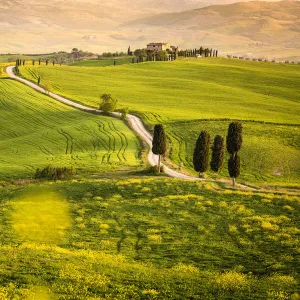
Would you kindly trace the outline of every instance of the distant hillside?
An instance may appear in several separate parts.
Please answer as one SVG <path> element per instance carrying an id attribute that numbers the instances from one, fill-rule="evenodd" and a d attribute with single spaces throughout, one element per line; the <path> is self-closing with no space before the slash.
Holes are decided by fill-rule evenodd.
<path id="1" fill-rule="evenodd" d="M 0 30 L 1 38 L 0 53 L 48 53 L 62 50 L 68 51 L 74 47 L 100 53 L 106 51 L 126 51 L 129 44 L 133 48 L 144 47 L 149 41 L 166 41 L 184 48 L 205 45 L 220 49 L 220 53 L 250 53 L 259 56 L 300 59 L 299 49 L 300 13 L 299 1 L 267 2 L 250 2 L 208 6 L 212 4 L 232 3 L 236 0 L 142 0 L 134 2 L 127 0 L 114 0 L 102 2 L 95 0 L 30 0 L 26 1 L 16 0 L 0 0 Z"/>
<path id="2" fill-rule="evenodd" d="M 198 45 L 202 44 L 217 47 L 226 52 L 233 52 L 235 51 L 243 53 L 248 52 L 259 55 L 269 51 L 268 56 L 284 57 L 288 53 L 295 51 L 296 56 L 300 56 L 300 1 L 264 2 L 253 1 L 245 3 L 237 3 L 226 5 L 216 5 L 198 9 L 176 13 L 162 14 L 124 24 L 125 28 L 147 33 L 151 41 L 159 31 L 162 39 L 170 41 L 170 42 L 188 47 L 194 46 L 196 40 Z"/>

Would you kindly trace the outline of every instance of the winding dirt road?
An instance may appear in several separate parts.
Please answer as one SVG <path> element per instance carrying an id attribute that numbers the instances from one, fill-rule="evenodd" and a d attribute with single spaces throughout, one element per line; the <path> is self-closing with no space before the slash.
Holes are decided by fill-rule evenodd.
<path id="1" fill-rule="evenodd" d="M 101 113 L 100 110 L 83 105 L 70 100 L 51 92 L 46 91 L 45 89 L 30 81 L 15 75 L 13 71 L 14 66 L 10 66 L 5 69 L 10 78 L 17 80 L 23 83 L 44 94 L 46 94 L 59 101 L 65 104 L 70 106 L 87 112 L 94 113 Z M 157 165 L 158 161 L 158 156 L 153 154 L 151 150 L 152 146 L 152 138 L 151 134 L 147 131 L 142 122 L 139 118 L 133 115 L 129 114 L 128 113 L 127 117 L 130 124 L 133 130 L 150 146 L 150 150 L 148 156 L 148 161 L 152 166 Z M 201 178 L 190 176 L 180 173 L 164 165 L 164 172 L 168 175 L 175 178 L 189 180 L 206 180 Z M 219 182 L 230 183 L 230 180 L 219 180 Z M 239 187 L 246 188 L 250 188 L 243 185 L 237 184 Z M 120 116 L 120 114 L 115 112 L 114 115 L 116 116 Z M 213 179 L 208 181 L 214 181 Z"/>

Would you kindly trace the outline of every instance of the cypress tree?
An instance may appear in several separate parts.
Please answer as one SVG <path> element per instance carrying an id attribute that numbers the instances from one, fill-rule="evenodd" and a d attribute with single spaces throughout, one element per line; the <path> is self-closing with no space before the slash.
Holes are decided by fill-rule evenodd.
<path id="1" fill-rule="evenodd" d="M 154 128 L 154 132 L 152 144 L 152 152 L 157 155 L 159 155 L 158 166 L 158 171 L 160 174 L 161 164 L 161 155 L 164 155 L 166 152 L 167 148 L 166 141 L 166 137 L 163 126 L 162 124 L 156 124 Z"/>
<path id="2" fill-rule="evenodd" d="M 218 57 L 218 50 L 216 50 L 216 57 Z"/>
<path id="3" fill-rule="evenodd" d="M 242 124 L 239 122 L 231 122 L 228 129 L 228 134 L 226 140 L 227 152 L 228 150 L 229 154 L 233 155 L 241 149 L 242 145 Z"/>
<path id="4" fill-rule="evenodd" d="M 238 155 L 238 151 L 241 149 L 242 145 L 242 124 L 239 122 L 231 122 L 228 129 L 228 134 L 226 138 L 226 144 L 228 153 L 231 155 L 228 161 L 228 169 L 230 177 L 232 178 L 233 186 L 235 185 L 235 178 L 237 178 L 240 174 L 240 159 Z"/>
<path id="5" fill-rule="evenodd" d="M 53 60 L 52 64 L 53 62 L 53 67 L 55 65 L 55 61 Z"/>
<path id="6" fill-rule="evenodd" d="M 202 46 L 201 46 L 199 50 L 201 57 L 203 54 L 204 50 Z"/>
<path id="7" fill-rule="evenodd" d="M 23 67 L 25 64 L 25 58 L 23 61 Z"/>
<path id="8" fill-rule="evenodd" d="M 199 172 L 199 175 L 204 172 L 207 171 L 209 164 L 210 144 L 210 136 L 208 132 L 206 131 L 201 131 L 196 143 L 193 156 L 193 163 L 195 171 Z"/>
<path id="9" fill-rule="evenodd" d="M 210 164 L 211 168 L 214 172 L 218 172 L 222 169 L 224 161 L 224 138 L 219 135 L 217 135 L 214 139 L 214 141 L 212 149 L 212 159 Z"/>
<path id="10" fill-rule="evenodd" d="M 47 58 L 46 63 L 46 65 L 48 65 L 48 61 L 49 62 Z"/>
<path id="11" fill-rule="evenodd" d="M 231 155 L 228 161 L 228 168 L 229 174 L 233 181 L 233 186 L 235 186 L 235 178 L 237 178 L 240 174 L 240 156 L 239 158 L 238 154 L 234 154 L 236 155 Z"/>
<path id="12" fill-rule="evenodd" d="M 215 50 L 213 50 L 213 57 L 215 57 Z"/>
<path id="13" fill-rule="evenodd" d="M 35 60 L 33 60 L 32 63 L 33 67 L 35 64 Z"/>
<path id="14" fill-rule="evenodd" d="M 39 65 L 41 65 L 41 59 L 39 59 Z"/>
<path id="15" fill-rule="evenodd" d="M 38 85 L 40 85 L 40 79 L 41 79 L 39 75 L 38 80 Z"/>

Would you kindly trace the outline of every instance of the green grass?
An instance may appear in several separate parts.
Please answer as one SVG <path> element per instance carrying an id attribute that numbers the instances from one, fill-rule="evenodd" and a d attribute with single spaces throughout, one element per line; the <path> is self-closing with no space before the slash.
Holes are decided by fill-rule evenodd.
<path id="1" fill-rule="evenodd" d="M 99 96 L 104 93 L 109 93 L 118 98 L 121 106 L 127 106 L 132 111 L 136 112 L 149 124 L 161 123 L 165 124 L 170 141 L 170 150 L 169 157 L 178 165 L 183 164 L 191 172 L 191 157 L 197 137 L 201 130 L 206 128 L 210 131 L 212 136 L 218 134 L 225 136 L 230 121 L 219 122 L 199 121 L 199 119 L 215 119 L 224 118 L 242 120 L 251 120 L 267 122 L 275 124 L 252 123 L 244 122 L 244 145 L 241 153 L 242 157 L 242 180 L 250 182 L 294 182 L 299 183 L 299 161 L 298 156 L 300 135 L 299 131 L 300 99 L 299 91 L 300 73 L 300 66 L 224 59 L 184 59 L 173 62 L 155 62 L 102 68 L 82 67 L 21 67 L 22 76 L 35 80 L 36 76 L 41 76 L 43 81 L 51 81 L 53 85 L 53 91 L 83 103 L 97 107 L 100 101 Z M 298 126 L 289 127 L 283 124 L 294 124 Z M 223 171 L 222 176 L 227 176 L 227 172 Z"/>
<path id="2" fill-rule="evenodd" d="M 121 105 L 128 106 L 131 110 L 147 114 L 152 119 L 152 123 L 158 121 L 151 114 L 158 115 L 163 121 L 174 120 L 187 120 L 205 118 L 225 118 L 255 120 L 284 123 L 299 123 L 300 103 L 300 96 L 298 92 L 298 85 L 300 78 L 300 65 L 283 65 L 221 59 L 186 59 L 168 63 L 162 62 L 124 65 L 117 67 L 97 68 L 58 66 L 25 67 L 20 69 L 23 76 L 33 79 L 32 71 L 40 75 L 43 80 L 49 80 L 54 83 L 53 91 L 60 93 L 89 105 L 98 107 L 99 97 L 102 93 L 110 93 L 119 99 Z"/>
<path id="3" fill-rule="evenodd" d="M 285 184 L 291 182 L 295 182 L 300 183 L 300 162 L 299 158 L 300 144 L 300 126 L 277 125 L 252 122 L 243 122 L 243 145 L 240 152 L 241 160 L 241 175 L 239 180 L 246 182 L 263 182 L 267 183 L 274 182 L 281 182 Z M 182 122 L 168 123 L 166 126 L 170 143 L 169 158 L 176 163 L 178 169 L 185 167 L 190 171 L 194 170 L 192 160 L 195 143 L 201 130 L 207 130 L 211 135 L 211 142 L 218 133 L 226 139 L 229 121 L 191 121 L 189 122 Z M 225 177 L 229 175 L 226 166 L 229 155 L 225 159 L 224 168 L 217 177 Z M 212 172 L 211 176 L 215 176 Z"/>
<path id="4" fill-rule="evenodd" d="M 140 165 L 139 154 L 139 143 L 136 137 L 128 127 L 120 120 L 112 118 L 85 113 L 71 108 L 33 90 L 18 82 L 8 79 L 0 79 L 0 112 L 1 116 L 0 123 L 0 179 L 16 179 L 34 176 L 36 168 L 49 165 L 56 166 L 72 166 L 80 173 L 95 173 L 109 170 Z"/>
<path id="5" fill-rule="evenodd" d="M 6 72 L 5 73 L 5 69 L 8 65 L 12 65 L 9 63 L 0 63 L 0 79 L 3 78 L 8 78 L 8 76 Z"/>
<path id="6" fill-rule="evenodd" d="M 170 179 L 133 179 L 48 183 L 21 187 L 13 186 L 0 189 L 0 296 L 5 299 L 45 296 L 51 299 L 238 299 L 292 299 L 298 299 L 295 293 L 299 293 L 300 279 L 299 241 L 300 223 L 299 215 L 300 197 L 285 193 L 279 194 L 225 190 L 220 185 L 197 182 L 189 182 Z M 26 234 L 34 228 L 35 234 L 47 230 L 50 236 L 64 236 L 58 239 L 42 239 L 34 235 L 21 234 L 16 229 L 21 223 Z M 58 213 L 62 215 L 55 226 L 50 226 Z M 45 219 L 50 228 L 46 228 L 36 215 Z M 31 206 L 32 214 L 26 213 Z"/>
<path id="7" fill-rule="evenodd" d="M 53 55 L 51 54 L 31 55 L 15 54 L 14 54 L 3 54 L 5 55 L 0 55 L 0 63 L 14 62 L 18 59 L 26 60 L 28 61 L 37 60 L 41 58 L 41 59 L 45 59 Z"/>
<path id="8" fill-rule="evenodd" d="M 113 66 L 114 64 L 114 58 L 105 58 L 107 59 L 89 60 L 83 60 L 75 62 L 69 64 L 69 66 L 73 66 L 92 67 L 96 67 Z M 116 58 L 116 65 L 130 64 L 132 61 L 132 57 L 120 57 Z"/>

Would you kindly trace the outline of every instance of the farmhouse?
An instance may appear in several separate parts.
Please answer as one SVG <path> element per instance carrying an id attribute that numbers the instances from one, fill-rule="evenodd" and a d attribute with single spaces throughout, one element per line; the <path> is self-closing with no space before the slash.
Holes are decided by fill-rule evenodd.
<path id="1" fill-rule="evenodd" d="M 149 43 L 147 46 L 147 50 L 151 50 L 155 51 L 166 50 L 171 48 L 170 44 L 161 42 L 162 43 L 156 43 L 152 42 L 154 43 Z"/>

